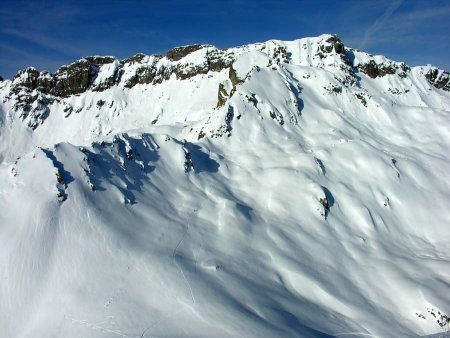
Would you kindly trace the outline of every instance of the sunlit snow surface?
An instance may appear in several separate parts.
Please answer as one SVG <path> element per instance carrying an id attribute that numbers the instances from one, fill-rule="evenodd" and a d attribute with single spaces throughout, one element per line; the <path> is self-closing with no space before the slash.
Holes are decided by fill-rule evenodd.
<path id="1" fill-rule="evenodd" d="M 430 308 L 450 315 L 450 93 L 432 87 L 423 75 L 427 67 L 414 67 L 404 79 L 394 74 L 374 79 L 358 72 L 360 86 L 343 86 L 340 94 L 329 93 L 329 86 L 341 84 L 340 56 L 334 54 L 315 61 L 309 53 L 324 37 L 287 42 L 275 41 L 236 48 L 235 70 L 243 82 L 223 107 L 217 108 L 218 85 L 228 79 L 228 69 L 179 81 L 174 77 L 158 85 L 138 85 L 128 90 L 119 85 L 102 92 L 89 91 L 63 100 L 82 111 L 65 117 L 63 103 L 54 102 L 44 123 L 32 132 L 11 109 L 12 102 L 4 99 L 12 82 L 2 81 L 0 94 L 0 185 L 0 337 L 333 337 L 413 337 L 442 331 L 430 313 Z M 269 65 L 269 57 L 276 46 L 286 46 L 291 62 Z M 228 132 L 215 136 L 223 128 L 229 112 L 233 115 Z M 103 66 L 97 81 L 111 72 L 116 63 Z M 188 55 L 185 62 L 195 63 L 205 50 Z M 366 96 L 367 108 L 354 95 L 363 92 Z M 368 55 L 354 51 L 358 63 Z M 95 105 L 99 98 L 107 102 L 100 108 Z M 401 94 L 394 94 L 387 89 L 397 88 Z M 328 200 L 328 211 L 319 200 Z M 201 130 L 207 135 L 198 139 Z"/>

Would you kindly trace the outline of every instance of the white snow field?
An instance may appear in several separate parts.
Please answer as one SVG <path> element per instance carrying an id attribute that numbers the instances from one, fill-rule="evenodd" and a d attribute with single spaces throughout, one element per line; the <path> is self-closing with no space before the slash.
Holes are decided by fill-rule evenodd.
<path id="1" fill-rule="evenodd" d="M 450 314 L 450 104 L 448 74 L 431 66 L 413 67 L 345 47 L 336 36 L 324 35 L 287 42 L 271 41 L 224 50 L 206 45 L 186 50 L 182 57 L 137 55 L 134 60 L 90 61 L 88 87 L 76 93 L 39 88 L 41 81 L 64 81 L 74 75 L 59 70 L 56 76 L 27 69 L 13 79 L 0 82 L 0 337 L 414 337 L 446 331 L 445 316 Z M 226 66 L 211 66 L 211 55 L 216 55 Z"/>

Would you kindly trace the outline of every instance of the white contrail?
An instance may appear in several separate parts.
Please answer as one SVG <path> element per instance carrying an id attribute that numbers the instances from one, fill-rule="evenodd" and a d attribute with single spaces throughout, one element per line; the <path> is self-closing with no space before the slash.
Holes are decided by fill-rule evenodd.
<path id="1" fill-rule="evenodd" d="M 361 43 L 359 47 L 360 49 L 364 49 L 365 46 L 375 32 L 391 17 L 394 12 L 403 2 L 403 0 L 397 0 L 392 3 L 389 6 L 383 14 L 375 20 L 375 22 L 369 27 L 365 33 Z"/>

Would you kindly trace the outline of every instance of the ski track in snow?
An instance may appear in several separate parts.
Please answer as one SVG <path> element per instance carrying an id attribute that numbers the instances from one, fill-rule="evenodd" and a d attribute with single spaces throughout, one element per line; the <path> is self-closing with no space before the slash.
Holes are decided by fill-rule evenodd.
<path id="1" fill-rule="evenodd" d="M 153 329 L 158 325 L 168 319 L 174 317 L 180 313 L 185 311 L 189 306 L 192 310 L 195 305 L 195 299 L 193 291 L 191 285 L 184 272 L 181 266 L 176 259 L 178 250 L 180 246 L 188 234 L 191 220 L 193 214 L 197 212 L 197 209 L 195 209 L 188 215 L 188 221 L 186 225 L 184 233 L 182 237 L 177 244 L 173 251 L 172 255 L 172 259 L 174 263 L 178 268 L 180 273 L 189 289 L 190 295 L 192 302 L 191 306 L 184 304 L 183 308 L 178 310 L 173 313 L 166 316 L 158 320 L 147 328 L 144 331 L 140 337 L 142 338 L 149 337 L 145 334 L 150 330 Z"/>
<path id="2" fill-rule="evenodd" d="M 182 312 L 187 310 L 188 307 L 192 309 L 195 305 L 195 299 L 193 291 L 190 283 L 183 270 L 181 265 L 176 260 L 178 250 L 185 239 L 188 235 L 190 224 L 192 216 L 199 210 L 195 209 L 188 215 L 188 221 L 185 228 L 183 235 L 173 250 L 172 255 L 172 259 L 174 263 L 177 267 L 187 286 L 189 290 L 192 303 L 191 305 L 186 304 L 180 309 L 166 316 L 159 319 L 153 323 L 147 328 L 143 332 L 140 336 L 132 336 L 125 334 L 119 330 L 116 330 L 99 325 L 103 322 L 94 324 L 86 320 L 76 318 L 70 315 L 65 315 L 64 318 L 71 321 L 73 323 L 77 323 L 93 329 L 96 329 L 106 333 L 110 333 L 126 338 L 158 338 L 158 336 L 148 336 L 147 333 L 149 330 L 153 329 L 158 325 L 163 322 L 169 319 L 174 317 Z"/>
<path id="3" fill-rule="evenodd" d="M 95 324 L 90 322 L 86 320 L 74 318 L 75 317 L 68 315 L 63 316 L 66 320 L 70 320 L 72 323 L 76 323 L 82 325 L 83 325 L 94 330 L 98 330 L 103 332 L 105 333 L 109 333 L 126 338 L 136 338 L 139 336 L 131 336 L 123 333 L 119 330 L 116 330 L 98 325 L 102 322 Z M 157 337 L 147 337 L 150 338 L 159 338 Z"/>

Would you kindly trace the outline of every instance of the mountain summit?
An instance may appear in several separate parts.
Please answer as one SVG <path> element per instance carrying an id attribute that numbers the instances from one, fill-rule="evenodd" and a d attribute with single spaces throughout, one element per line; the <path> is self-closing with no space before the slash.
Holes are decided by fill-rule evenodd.
<path id="1" fill-rule="evenodd" d="M 450 240 L 448 232 L 450 193 L 450 74 L 431 66 L 415 67 L 346 47 L 336 34 L 289 41 L 272 40 L 223 50 L 201 44 L 173 48 L 165 56 L 138 54 L 122 61 L 111 56 L 87 56 L 57 70 L 55 74 L 27 67 L 9 80 L 0 79 L 0 309 L 0 332 L 9 337 L 341 337 L 351 336 L 412 337 L 438 332 L 448 328 Z"/>

